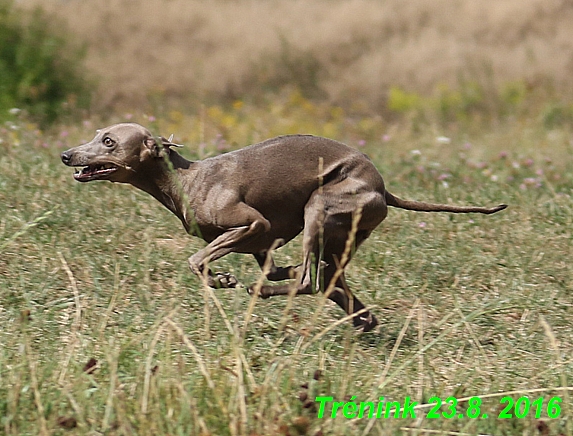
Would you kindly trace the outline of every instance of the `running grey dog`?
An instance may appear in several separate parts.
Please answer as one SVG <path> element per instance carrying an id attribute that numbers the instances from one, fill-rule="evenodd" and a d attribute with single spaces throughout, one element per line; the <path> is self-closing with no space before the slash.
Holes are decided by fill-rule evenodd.
<path id="1" fill-rule="evenodd" d="M 416 211 L 490 214 L 506 209 L 506 204 L 491 208 L 467 207 L 402 200 L 387 191 L 381 176 L 367 156 L 356 150 L 333 140 L 307 135 L 282 136 L 211 158 L 194 162 L 188 161 L 171 148 L 177 145 L 165 138 L 153 136 L 150 131 L 138 124 L 124 123 L 100 129 L 91 142 L 68 150 L 61 154 L 62 162 L 69 166 L 84 167 L 73 176 L 79 182 L 103 180 L 130 184 L 152 195 L 179 218 L 188 233 L 201 237 L 209 244 L 188 259 L 191 270 L 213 287 L 234 287 L 238 281 L 228 273 L 212 273 L 207 265 L 231 252 L 253 254 L 260 267 L 264 266 L 270 249 L 288 242 L 303 231 L 303 260 L 300 266 L 277 267 L 270 257 L 265 270 L 267 280 L 274 281 L 296 279 L 296 284 L 265 285 L 259 290 L 262 298 L 290 294 L 310 294 L 318 288 L 352 317 L 354 326 L 368 332 L 378 324 L 377 320 L 352 293 L 345 280 L 344 271 L 354 252 L 387 216 L 387 206 Z M 313 267 L 318 271 L 314 287 L 311 275 Z M 352 247 L 346 247 L 350 237 Z"/>

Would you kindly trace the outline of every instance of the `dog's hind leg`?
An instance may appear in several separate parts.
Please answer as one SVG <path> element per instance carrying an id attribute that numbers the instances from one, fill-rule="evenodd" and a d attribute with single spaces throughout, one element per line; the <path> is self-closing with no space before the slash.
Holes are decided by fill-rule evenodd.
<path id="1" fill-rule="evenodd" d="M 327 293 L 327 297 L 338 305 L 349 315 L 357 314 L 353 319 L 353 325 L 367 331 L 372 330 L 378 323 L 375 317 L 368 312 L 362 302 L 353 295 L 345 281 L 344 270 L 356 250 L 385 216 L 386 212 L 385 204 L 375 195 L 366 194 L 363 198 L 371 201 L 360 201 L 360 195 L 354 192 L 347 194 L 337 191 L 332 193 L 326 188 L 321 192 L 314 192 L 305 209 L 305 224 L 303 242 L 303 262 L 300 267 L 296 285 L 277 285 L 262 286 L 260 292 L 262 298 L 280 295 L 288 295 L 293 292 L 297 295 L 310 294 L 319 289 Z M 312 279 L 312 266 L 315 266 L 317 283 L 313 286 Z M 357 208 L 357 203 L 362 205 Z"/>
<path id="2" fill-rule="evenodd" d="M 328 298 L 339 306 L 349 315 L 357 314 L 352 319 L 354 327 L 362 328 L 365 333 L 371 330 L 378 324 L 376 317 L 366 310 L 364 305 L 352 292 L 346 283 L 345 276 L 343 269 L 350 260 L 351 254 L 348 254 L 347 260 L 345 265 L 340 265 L 340 258 L 347 256 L 344 253 L 344 248 L 340 249 L 340 245 L 336 244 L 339 249 L 333 250 L 332 244 L 327 244 L 325 251 L 325 260 L 327 266 L 324 270 L 322 278 L 323 282 L 322 288 Z"/>

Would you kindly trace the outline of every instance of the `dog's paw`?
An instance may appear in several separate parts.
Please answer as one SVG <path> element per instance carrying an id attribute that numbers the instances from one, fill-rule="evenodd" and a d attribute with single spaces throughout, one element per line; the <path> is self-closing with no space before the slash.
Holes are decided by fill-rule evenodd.
<path id="1" fill-rule="evenodd" d="M 224 273 L 219 272 L 215 273 L 210 277 L 209 284 L 212 287 L 217 289 L 228 288 L 236 288 L 238 281 L 236 277 L 229 273 Z"/>
<path id="2" fill-rule="evenodd" d="M 378 321 L 376 317 L 368 312 L 365 313 L 358 316 L 353 319 L 354 327 L 361 331 L 365 333 L 371 331 L 378 325 Z"/>
<path id="3" fill-rule="evenodd" d="M 257 287 L 258 288 L 258 294 L 259 298 L 266 299 L 270 297 L 271 296 L 269 292 L 270 287 L 264 285 L 259 287 L 259 285 L 255 284 L 248 286 L 247 291 L 248 295 L 253 296 L 256 294 Z"/>

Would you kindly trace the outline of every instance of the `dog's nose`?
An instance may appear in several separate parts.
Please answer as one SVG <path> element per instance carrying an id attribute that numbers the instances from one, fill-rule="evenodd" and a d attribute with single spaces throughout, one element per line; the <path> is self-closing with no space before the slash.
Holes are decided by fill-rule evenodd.
<path id="1" fill-rule="evenodd" d="M 69 165 L 70 165 L 70 163 L 72 158 L 72 154 L 69 150 L 62 153 L 61 154 L 61 159 L 64 164 Z"/>

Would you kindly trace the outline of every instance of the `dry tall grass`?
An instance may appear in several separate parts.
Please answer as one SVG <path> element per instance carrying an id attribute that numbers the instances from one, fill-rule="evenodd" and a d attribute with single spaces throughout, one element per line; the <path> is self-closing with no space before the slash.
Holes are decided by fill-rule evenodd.
<path id="1" fill-rule="evenodd" d="M 184 101 L 188 98 L 213 96 L 240 97 L 291 82 L 338 103 L 376 106 L 385 101 L 389 85 L 398 85 L 415 92 L 430 93 L 442 82 L 454 87 L 462 80 L 473 80 L 491 86 L 522 79 L 532 86 L 549 83 L 562 92 L 572 89 L 573 65 L 573 3 L 566 0 L 483 0 L 479 2 L 439 0 L 384 1 L 364 0 L 335 1 L 327 0 L 297 0 L 285 2 L 274 0 L 209 1 L 185 0 L 85 0 L 81 1 L 29 0 L 26 5 L 40 4 L 63 18 L 77 35 L 89 44 L 88 67 L 104 78 L 97 98 L 100 103 L 108 104 L 118 102 L 136 105 L 145 101 L 149 95 L 164 95 Z"/>

